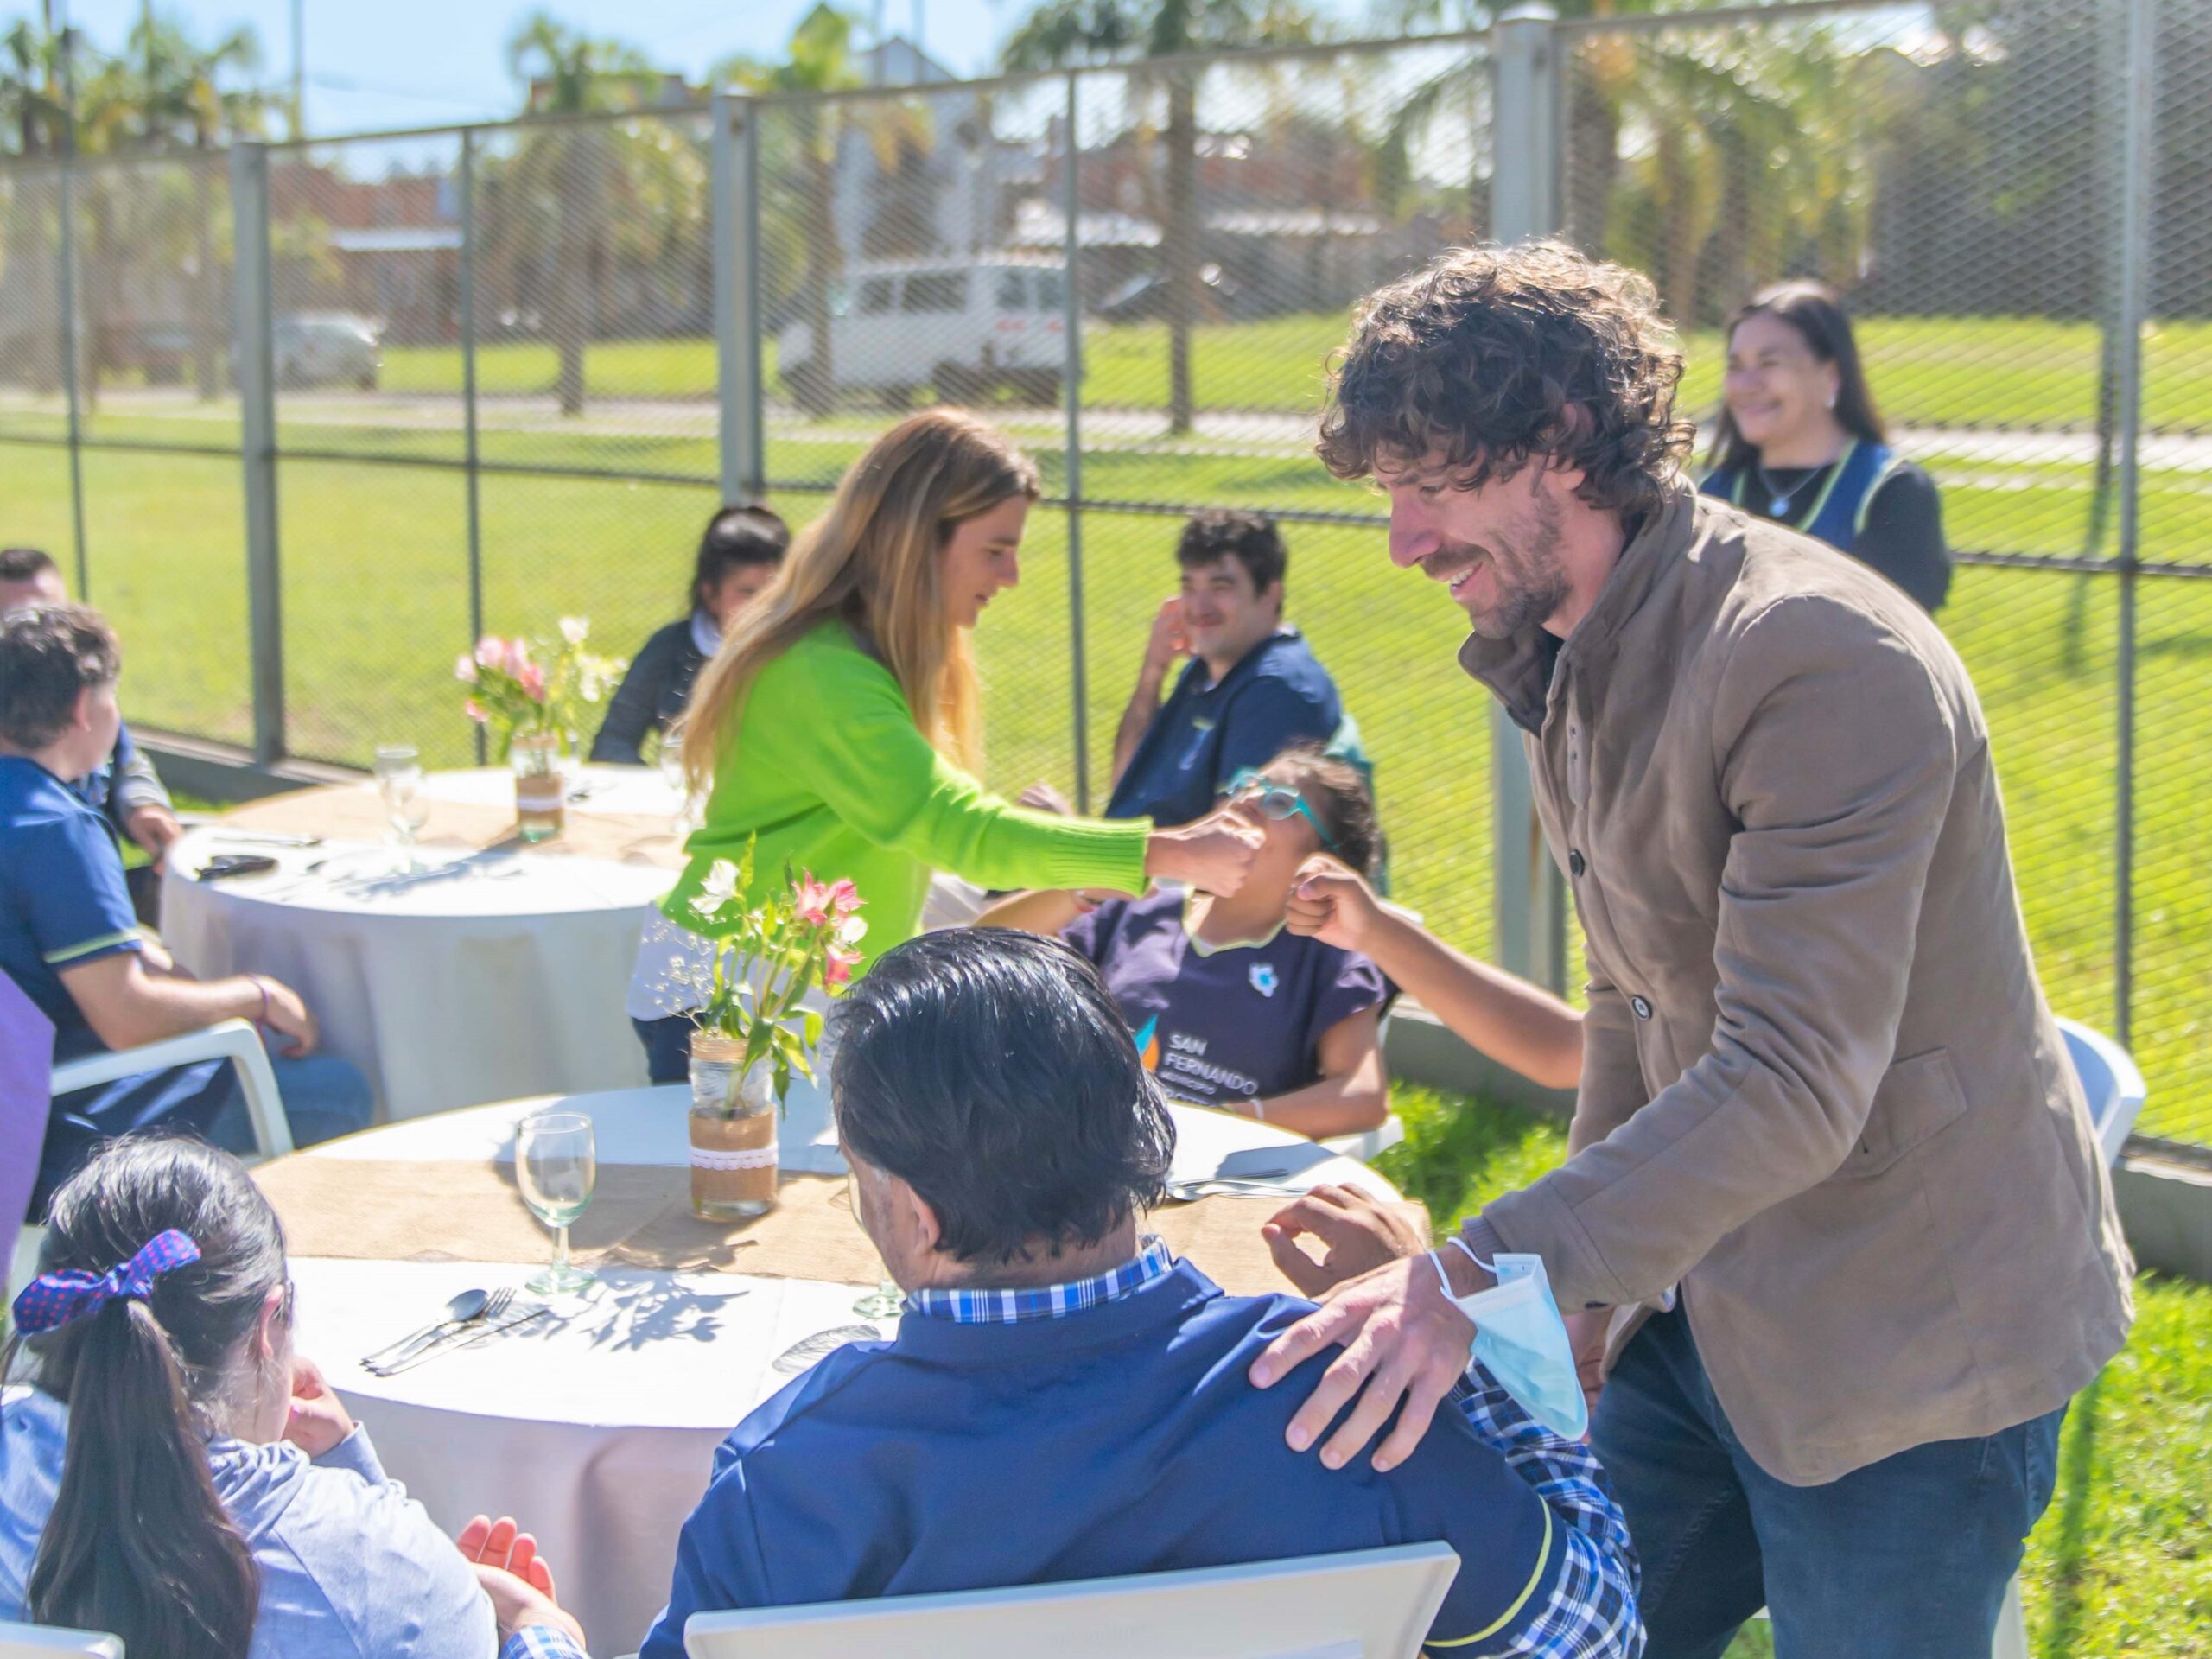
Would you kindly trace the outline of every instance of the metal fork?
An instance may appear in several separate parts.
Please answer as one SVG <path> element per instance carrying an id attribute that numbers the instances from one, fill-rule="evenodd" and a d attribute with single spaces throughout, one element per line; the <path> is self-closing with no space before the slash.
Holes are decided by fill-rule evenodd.
<path id="1" fill-rule="evenodd" d="M 512 1287 L 501 1287 L 491 1292 L 481 1312 L 470 1320 L 448 1323 L 418 1338 L 388 1357 L 378 1357 L 378 1363 L 364 1367 L 378 1376 L 387 1375 L 449 1341 L 500 1319 L 513 1301 L 515 1293 Z"/>

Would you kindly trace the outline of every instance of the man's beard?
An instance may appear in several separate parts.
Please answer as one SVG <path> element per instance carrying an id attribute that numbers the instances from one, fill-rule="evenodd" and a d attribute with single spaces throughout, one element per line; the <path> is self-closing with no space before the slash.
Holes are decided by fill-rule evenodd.
<path id="1" fill-rule="evenodd" d="M 1503 639 L 1529 632 L 1555 613 L 1570 596 L 1571 583 L 1557 553 L 1561 536 L 1560 510 L 1555 503 L 1539 494 L 1533 499 L 1533 518 L 1525 537 L 1510 542 L 1501 537 L 1486 551 L 1498 599 L 1493 607 L 1470 613 L 1472 630 L 1484 639 Z M 1484 555 L 1471 544 L 1446 543 L 1439 562 L 1477 559 Z"/>

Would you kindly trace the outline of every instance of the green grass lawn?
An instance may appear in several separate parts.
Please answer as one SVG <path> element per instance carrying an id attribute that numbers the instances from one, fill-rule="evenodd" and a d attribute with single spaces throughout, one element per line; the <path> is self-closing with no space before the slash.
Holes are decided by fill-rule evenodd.
<path id="1" fill-rule="evenodd" d="M 2100 338 L 2095 324 L 2032 318 L 1870 318 L 1859 324 L 1862 349 L 1882 407 L 1893 421 L 1919 426 L 2094 427 Z M 1326 355 L 1343 342 L 1345 318 L 1330 312 L 1201 326 L 1193 342 L 1193 386 L 1203 409 L 1303 409 L 1319 405 Z M 2145 419 L 2151 430 L 2212 430 L 2212 323 L 2153 324 L 2145 337 Z M 710 340 L 611 341 L 588 348 L 586 370 L 588 391 L 602 397 L 711 396 L 716 379 Z M 1100 406 L 1165 407 L 1167 391 L 1165 324 L 1089 324 L 1085 327 L 1087 398 Z M 479 350 L 478 387 L 485 396 L 549 392 L 556 380 L 556 352 L 549 343 L 492 345 Z M 450 347 L 395 346 L 386 349 L 383 384 L 387 391 L 457 395 L 461 383 L 458 351 Z M 1686 337 L 1685 408 L 1701 412 L 1717 403 L 1723 346 L 1716 334 L 1701 330 Z"/>
<path id="2" fill-rule="evenodd" d="M 2212 1627 L 2212 1287 L 2146 1275 L 2137 1281 L 2138 1321 L 2127 1346 L 2074 1404 L 2064 1426 L 2058 1491 L 2030 1543 L 2022 1576 L 2031 1652 L 2043 1659 L 2106 1659 L 2121 1654 L 2202 1659 Z M 1562 1127 L 1508 1109 L 1427 1090 L 1397 1091 L 1408 1140 L 1377 1161 L 1402 1190 L 1426 1201 L 1440 1228 L 1555 1166 L 1565 1154 Z M 1727 1659 L 1762 1659 L 1772 1651 L 1765 1625 L 1754 1624 L 1738 1639 Z"/>

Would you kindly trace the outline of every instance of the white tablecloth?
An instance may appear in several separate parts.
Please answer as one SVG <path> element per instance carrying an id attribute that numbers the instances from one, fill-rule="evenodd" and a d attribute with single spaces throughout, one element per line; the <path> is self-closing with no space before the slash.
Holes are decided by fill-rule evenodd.
<path id="1" fill-rule="evenodd" d="M 384 1116 L 397 1120 L 531 1092 L 616 1088 L 645 1082 L 643 1055 L 624 1007 L 644 916 L 675 877 L 658 865 L 500 850 L 471 855 L 424 848 L 421 874 L 398 876 L 394 849 L 340 842 L 295 849 L 227 836 L 219 823 L 193 830 L 169 854 L 162 895 L 164 938 L 180 963 L 205 978 L 251 970 L 268 973 L 298 990 L 321 1024 L 325 1050 L 359 1065 L 377 1090 Z M 655 772 L 588 767 L 582 805 L 607 813 L 672 813 L 676 798 Z M 491 807 L 512 803 L 512 779 L 503 772 L 433 774 L 427 787 L 434 798 Z M 207 884 L 190 879 L 212 855 L 224 850 L 268 854 L 279 861 L 277 872 Z"/>
<path id="2" fill-rule="evenodd" d="M 400 1263 L 296 1258 L 300 1343 L 371 1431 L 385 1465 L 449 1531 L 477 1512 L 512 1513 L 537 1535 L 599 1654 L 632 1651 L 665 1599 L 677 1532 L 703 1491 L 715 1445 L 753 1406 L 797 1374 L 775 1364 L 795 1344 L 823 1331 L 865 1325 L 850 1311 L 861 1287 L 788 1280 L 610 1269 L 590 1297 L 562 1305 L 560 1323 L 544 1321 L 385 1380 L 370 1376 L 356 1360 L 426 1321 L 458 1289 L 517 1283 L 528 1275 L 511 1264 Z M 683 1089 L 645 1090 L 520 1101 L 396 1125 L 315 1149 L 309 1157 L 393 1160 L 512 1160 L 514 1122 L 526 1112 L 557 1104 L 593 1116 L 601 1162 L 681 1166 L 688 1161 Z M 1176 1178 L 1281 1168 L 1299 1185 L 1336 1181 L 1396 1196 L 1379 1175 L 1295 1137 L 1250 1121 L 1178 1105 Z M 1269 1211 L 1254 1202 L 1254 1226 Z"/>

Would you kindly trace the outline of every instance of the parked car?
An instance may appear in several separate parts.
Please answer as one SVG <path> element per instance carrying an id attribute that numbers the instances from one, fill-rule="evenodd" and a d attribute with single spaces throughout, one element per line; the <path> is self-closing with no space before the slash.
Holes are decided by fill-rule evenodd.
<path id="1" fill-rule="evenodd" d="M 297 313 L 274 319 L 271 334 L 275 378 L 279 386 L 294 389 L 348 385 L 367 391 L 377 389 L 381 364 L 378 330 L 369 320 L 350 313 Z"/>
<path id="2" fill-rule="evenodd" d="M 1122 323 L 1161 319 L 1167 314 L 1168 283 L 1163 273 L 1149 272 L 1132 277 L 1108 295 L 1094 313 L 1103 321 Z M 1219 321 L 1234 314 L 1241 294 L 1236 283 L 1224 276 L 1220 265 L 1208 262 L 1198 270 L 1198 312 L 1200 321 Z"/>
<path id="3" fill-rule="evenodd" d="M 975 403 L 1003 386 L 1025 401 L 1050 404 L 1059 398 L 1065 354 L 1065 296 L 1060 263 L 1046 256 L 994 252 L 961 261 L 877 263 L 855 266 L 830 297 L 829 372 L 817 367 L 811 324 L 802 316 L 785 323 L 778 335 L 782 381 L 791 398 L 810 414 L 824 413 L 838 393 L 855 390 L 876 393 L 894 407 L 904 406 L 925 384 L 947 403 Z"/>

